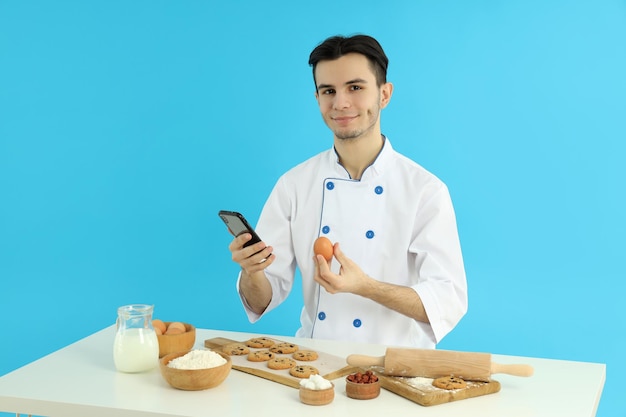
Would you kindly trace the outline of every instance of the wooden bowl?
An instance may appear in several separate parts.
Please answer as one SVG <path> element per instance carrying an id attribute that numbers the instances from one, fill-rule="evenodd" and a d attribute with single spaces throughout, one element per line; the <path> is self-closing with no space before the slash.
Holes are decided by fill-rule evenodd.
<path id="1" fill-rule="evenodd" d="M 185 325 L 186 331 L 180 334 L 167 334 L 157 335 L 159 346 L 159 358 L 174 352 L 185 352 L 191 350 L 195 342 L 196 334 L 196 329 L 193 325 L 186 323 L 182 323 Z M 167 327 L 171 322 L 165 322 Z"/>
<path id="2" fill-rule="evenodd" d="M 346 379 L 346 393 L 348 397 L 361 400 L 372 399 L 378 397 L 380 393 L 380 380 L 372 383 L 358 383 L 352 382 Z"/>
<path id="3" fill-rule="evenodd" d="M 301 386 L 299 389 L 299 396 L 302 403 L 310 405 L 325 405 L 331 403 L 334 399 L 334 383 L 330 388 L 318 390 L 313 389 L 309 389 Z"/>
<path id="4" fill-rule="evenodd" d="M 159 360 L 159 364 L 161 373 L 164 378 L 172 387 L 183 390 L 194 391 L 203 390 L 216 387 L 222 383 L 230 373 L 232 366 L 231 357 L 220 352 L 215 352 L 226 359 L 226 363 L 213 368 L 199 369 L 178 369 L 167 366 L 170 361 L 189 352 L 184 352 L 175 352 L 167 355 Z"/>

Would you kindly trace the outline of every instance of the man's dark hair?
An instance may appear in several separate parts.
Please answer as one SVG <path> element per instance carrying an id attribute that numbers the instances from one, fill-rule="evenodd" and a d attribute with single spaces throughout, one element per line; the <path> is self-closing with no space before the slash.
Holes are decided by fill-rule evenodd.
<path id="1" fill-rule="evenodd" d="M 349 53 L 358 53 L 364 55 L 368 60 L 376 79 L 377 85 L 380 86 L 386 82 L 386 76 L 388 65 L 388 59 L 381 46 L 377 40 L 372 37 L 365 35 L 355 35 L 350 37 L 338 36 L 334 36 L 327 39 L 317 46 L 311 53 L 309 59 L 309 64 L 312 68 L 314 81 L 317 87 L 315 75 L 316 66 L 321 61 L 337 59 Z"/>

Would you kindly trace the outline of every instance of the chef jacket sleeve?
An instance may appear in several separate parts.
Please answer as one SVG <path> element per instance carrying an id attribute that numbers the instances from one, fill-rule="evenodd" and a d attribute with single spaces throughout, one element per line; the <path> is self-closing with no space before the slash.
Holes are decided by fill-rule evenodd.
<path id="1" fill-rule="evenodd" d="M 237 281 L 237 289 L 248 318 L 252 324 L 282 303 L 288 296 L 292 288 L 295 276 L 296 264 L 292 242 L 290 223 L 292 205 L 287 187 L 282 177 L 276 184 L 264 206 L 257 225 L 255 229 L 263 241 L 268 245 L 273 247 L 273 253 L 276 257 L 272 265 L 265 269 L 265 273 L 272 287 L 272 298 L 266 310 L 260 315 L 253 312 L 250 308 L 245 298 L 241 293 L 240 286 L 241 272 Z"/>
<path id="2" fill-rule="evenodd" d="M 442 183 L 424 202 L 423 206 L 417 213 L 414 238 L 410 246 L 409 251 L 415 254 L 416 264 L 418 275 L 418 282 L 413 287 L 420 297 L 430 322 L 431 327 L 437 342 L 454 328 L 467 311 L 467 285 L 455 215 L 453 207 L 447 187 Z"/>

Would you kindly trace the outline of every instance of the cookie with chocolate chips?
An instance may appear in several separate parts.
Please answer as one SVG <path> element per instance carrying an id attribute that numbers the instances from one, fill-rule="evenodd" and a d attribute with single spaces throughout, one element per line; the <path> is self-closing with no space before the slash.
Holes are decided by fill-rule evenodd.
<path id="1" fill-rule="evenodd" d="M 231 356 L 235 355 L 236 356 L 245 355 L 250 353 L 250 348 L 245 345 L 246 344 L 240 343 L 232 343 L 222 347 L 222 351 L 226 354 Z"/>
<path id="2" fill-rule="evenodd" d="M 268 361 L 268 368 L 276 370 L 281 370 L 290 369 L 297 365 L 296 361 L 292 359 L 287 357 L 282 356 L 280 357 L 276 357 Z"/>
<path id="3" fill-rule="evenodd" d="M 274 353 L 269 351 L 270 350 L 257 350 L 259 351 L 254 351 L 249 353 L 248 356 L 248 360 L 252 362 L 260 362 L 269 361 L 269 360 L 274 358 L 275 354 Z"/>
<path id="4" fill-rule="evenodd" d="M 291 367 L 289 373 L 293 376 L 299 378 L 308 378 L 312 375 L 316 375 L 320 373 L 319 372 L 318 369 L 312 366 L 308 365 L 297 365 L 293 367 Z"/>
<path id="5" fill-rule="evenodd" d="M 298 350 L 298 346 L 292 343 L 282 342 L 280 342 L 271 347 L 270 346 L 270 351 L 279 354 L 288 354 L 296 352 Z"/>
<path id="6" fill-rule="evenodd" d="M 435 387 L 448 390 L 452 390 L 466 388 L 467 384 L 462 378 L 451 376 L 447 376 L 434 379 L 432 383 Z"/>
<path id="7" fill-rule="evenodd" d="M 254 348 L 268 348 L 274 345 L 275 341 L 269 338 L 265 337 L 257 337 L 248 340 L 244 343 L 249 347 Z"/>
<path id="8" fill-rule="evenodd" d="M 313 361 L 317 360 L 319 355 L 315 351 L 309 350 L 301 350 L 294 352 L 292 356 L 293 358 L 299 361 Z"/>

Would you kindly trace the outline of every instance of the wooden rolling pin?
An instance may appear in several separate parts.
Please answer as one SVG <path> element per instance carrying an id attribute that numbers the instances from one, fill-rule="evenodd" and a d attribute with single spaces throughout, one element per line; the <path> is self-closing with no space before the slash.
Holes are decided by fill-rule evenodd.
<path id="1" fill-rule="evenodd" d="M 492 374 L 502 373 L 511 375 L 527 377 L 533 375 L 533 369 L 530 365 L 516 364 L 499 364 L 491 361 L 491 354 L 430 349 L 392 348 L 387 348 L 385 356 L 376 357 L 354 354 L 347 357 L 347 363 L 352 366 L 363 367 L 379 366 L 384 367 L 384 374 L 391 376 L 438 378 L 439 377 L 453 375 L 467 380 L 482 381 L 489 381 Z"/>

